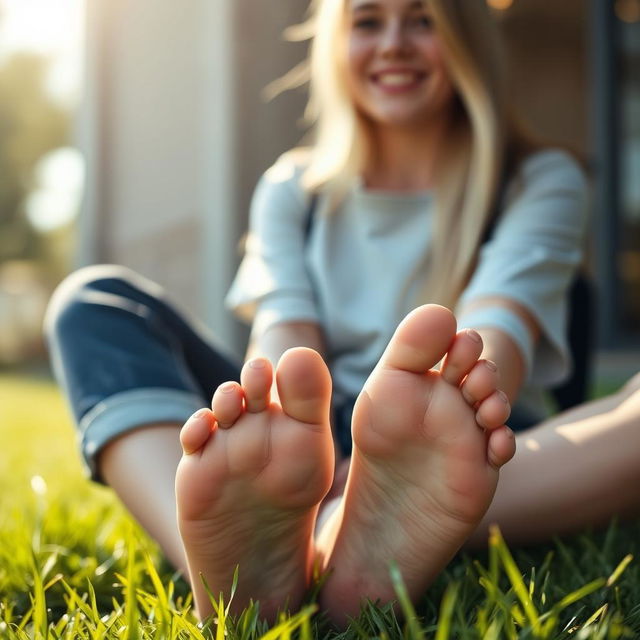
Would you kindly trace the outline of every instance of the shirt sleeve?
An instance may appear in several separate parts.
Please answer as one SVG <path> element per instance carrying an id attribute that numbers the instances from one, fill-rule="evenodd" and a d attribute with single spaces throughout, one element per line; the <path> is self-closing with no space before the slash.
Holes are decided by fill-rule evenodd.
<path id="1" fill-rule="evenodd" d="M 541 329 L 540 340 L 534 345 L 524 324 L 517 315 L 498 307 L 486 307 L 461 315 L 460 327 L 496 327 L 508 333 L 521 350 L 527 367 L 526 378 L 535 385 L 548 386 L 561 382 L 569 374 L 571 365 L 567 334 L 568 288 L 582 259 L 587 217 L 588 188 L 583 172 L 569 155 L 560 151 L 547 151 L 536 154 L 527 160 L 506 193 L 506 207 L 491 239 L 481 248 L 477 268 L 460 301 L 461 308 L 472 301 L 497 296 L 511 299 L 526 308 L 537 321 Z"/>
<path id="2" fill-rule="evenodd" d="M 304 227 L 309 200 L 299 185 L 299 171 L 291 161 L 280 159 L 262 178 L 256 188 L 251 206 L 248 233 L 245 246 L 245 254 L 224 303 L 241 319 L 253 325 L 253 330 L 261 332 L 276 324 L 289 321 L 318 321 L 319 317 L 312 286 L 306 266 Z"/>

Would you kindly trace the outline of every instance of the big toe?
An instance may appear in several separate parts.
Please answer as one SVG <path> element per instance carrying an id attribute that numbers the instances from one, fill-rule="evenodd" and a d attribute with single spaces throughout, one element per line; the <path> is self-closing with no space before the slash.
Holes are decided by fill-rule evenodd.
<path id="1" fill-rule="evenodd" d="M 382 357 L 381 362 L 382 366 L 418 373 L 423 373 L 436 365 L 446 354 L 454 339 L 456 332 L 456 320 L 451 311 L 444 307 L 430 304 L 419 307 L 407 315 L 398 327 Z"/>
<path id="2" fill-rule="evenodd" d="M 290 417 L 303 423 L 328 425 L 329 421 L 331 394 L 331 379 L 328 369 L 321 356 L 315 350 L 299 347 L 286 351 L 279 361 L 276 372 L 276 380 L 279 399 L 284 413 Z"/>

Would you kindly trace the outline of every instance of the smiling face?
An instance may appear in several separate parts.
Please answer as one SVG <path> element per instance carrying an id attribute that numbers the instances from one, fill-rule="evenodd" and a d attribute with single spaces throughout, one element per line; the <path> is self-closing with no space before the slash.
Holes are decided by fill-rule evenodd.
<path id="1" fill-rule="evenodd" d="M 452 108 L 455 92 L 444 62 L 441 42 L 434 29 L 427 2 L 423 0 L 347 0 L 348 9 L 347 22 L 347 78 L 351 96 L 358 110 L 369 120 L 378 126 L 399 127 L 421 127 L 446 113 Z"/>

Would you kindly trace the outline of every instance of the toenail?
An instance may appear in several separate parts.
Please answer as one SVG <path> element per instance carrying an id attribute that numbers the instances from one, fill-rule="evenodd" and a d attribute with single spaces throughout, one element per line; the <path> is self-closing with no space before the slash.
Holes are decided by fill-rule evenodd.
<path id="1" fill-rule="evenodd" d="M 508 397 L 505 392 L 504 392 L 501 390 L 497 390 L 497 394 L 503 402 L 508 403 L 509 403 L 509 401 Z"/>
<path id="2" fill-rule="evenodd" d="M 220 391 L 224 393 L 230 393 L 236 390 L 236 383 L 232 382 L 227 382 L 229 383 L 226 383 L 220 387 Z"/>
<path id="3" fill-rule="evenodd" d="M 496 372 L 498 369 L 497 365 L 492 361 L 491 360 L 487 360 L 486 359 L 485 364 L 491 371 Z"/>
<path id="4" fill-rule="evenodd" d="M 514 439 L 515 437 L 515 435 L 512 429 L 507 426 L 505 426 L 505 430 L 506 434 L 510 439 Z"/>
<path id="5" fill-rule="evenodd" d="M 207 415 L 208 411 L 207 409 L 200 409 L 194 413 L 191 417 L 190 419 L 194 420 L 198 420 L 203 418 Z"/>
<path id="6" fill-rule="evenodd" d="M 266 364 L 264 360 L 265 359 L 254 359 L 249 362 L 249 366 L 254 369 L 261 369 L 265 368 Z"/>
<path id="7" fill-rule="evenodd" d="M 472 329 L 470 329 L 466 332 L 468 337 L 472 340 L 477 343 L 482 343 L 482 339 L 479 333 Z"/>

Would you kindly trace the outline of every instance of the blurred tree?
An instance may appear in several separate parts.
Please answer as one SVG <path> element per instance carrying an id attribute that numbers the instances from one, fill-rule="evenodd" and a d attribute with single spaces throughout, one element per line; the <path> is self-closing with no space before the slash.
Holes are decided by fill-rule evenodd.
<path id="1" fill-rule="evenodd" d="M 31 259 L 40 257 L 44 250 L 41 237 L 30 225 L 23 211 L 24 202 L 33 185 L 33 170 L 40 157 L 47 152 L 68 143 L 70 128 L 70 114 L 48 95 L 45 84 L 48 62 L 46 58 L 35 54 L 21 53 L 12 55 L 0 68 L 0 263 L 12 259 Z"/>

